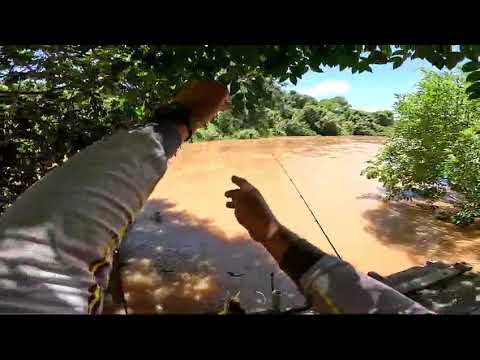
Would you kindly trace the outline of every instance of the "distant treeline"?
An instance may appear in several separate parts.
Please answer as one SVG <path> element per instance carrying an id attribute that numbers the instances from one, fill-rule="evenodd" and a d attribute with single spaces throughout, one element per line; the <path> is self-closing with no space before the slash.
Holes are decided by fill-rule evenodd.
<path id="1" fill-rule="evenodd" d="M 394 120 L 392 111 L 367 112 L 353 108 L 344 97 L 335 97 L 330 99 L 318 100 L 312 97 L 300 94 L 294 91 L 285 91 L 279 86 L 272 83 L 269 87 L 269 96 L 260 100 L 252 110 L 234 108 L 230 111 L 222 113 L 205 129 L 199 130 L 194 137 L 194 141 L 205 141 L 221 139 L 245 139 L 278 136 L 299 136 L 322 135 L 328 136 L 345 135 L 365 135 L 376 136 L 387 135 Z"/>

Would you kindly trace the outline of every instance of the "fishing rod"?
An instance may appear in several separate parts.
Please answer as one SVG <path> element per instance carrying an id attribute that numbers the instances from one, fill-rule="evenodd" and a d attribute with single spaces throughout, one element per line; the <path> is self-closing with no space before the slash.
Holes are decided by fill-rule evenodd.
<path id="1" fill-rule="evenodd" d="M 271 153 L 272 156 L 280 166 L 285 174 L 289 179 L 292 184 L 300 197 L 303 201 L 318 226 L 321 230 L 327 240 L 337 256 L 341 261 L 342 259 L 329 237 L 326 233 L 319 221 L 317 219 L 315 215 L 305 199 L 298 188 L 293 180 L 289 175 L 282 163 L 277 159 L 273 153 Z"/>

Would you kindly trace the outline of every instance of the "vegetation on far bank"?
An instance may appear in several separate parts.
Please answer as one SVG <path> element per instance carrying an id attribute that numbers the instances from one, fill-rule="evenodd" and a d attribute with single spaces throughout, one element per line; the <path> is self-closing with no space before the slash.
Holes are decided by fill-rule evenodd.
<path id="1" fill-rule="evenodd" d="M 352 108 L 346 99 L 342 97 L 320 100 L 291 91 L 285 91 L 279 86 L 271 82 L 266 86 L 270 96 L 259 100 L 257 104 L 250 110 L 242 108 L 234 108 L 230 111 L 220 114 L 207 128 L 199 130 L 194 136 L 193 142 L 226 139 L 248 139 L 277 136 L 303 136 L 322 135 L 326 136 L 349 135 L 363 135 L 382 136 L 388 134 L 390 126 L 394 123 L 393 112 L 387 111 L 368 112 Z"/>

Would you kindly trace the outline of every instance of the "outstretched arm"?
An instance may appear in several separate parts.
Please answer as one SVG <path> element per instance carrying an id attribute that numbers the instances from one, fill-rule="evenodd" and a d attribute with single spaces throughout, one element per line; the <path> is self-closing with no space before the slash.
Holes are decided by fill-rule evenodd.
<path id="1" fill-rule="evenodd" d="M 293 280 L 298 284 L 301 276 L 312 266 L 326 254 L 282 225 L 276 218 L 261 194 L 254 186 L 244 179 L 235 176 L 231 179 L 240 188 L 227 191 L 224 196 L 232 199 L 225 205 L 229 208 L 235 209 L 235 214 L 240 224 L 246 228 L 252 238 L 263 245 L 275 259 L 283 271 Z"/>
<path id="2" fill-rule="evenodd" d="M 103 291 L 107 285 L 114 250 L 119 244 L 127 228 L 134 220 L 155 186 L 167 170 L 167 161 L 189 135 L 189 126 L 193 132 L 203 126 L 225 106 L 228 96 L 226 88 L 215 82 L 194 82 L 173 100 L 189 115 L 190 125 L 181 118 L 171 119 L 166 115 L 160 120 L 152 118 L 152 124 L 132 131 L 121 131 L 88 147 L 48 174 L 19 197 L 0 219 L 0 313 L 97 313 L 101 311 Z"/>
<path id="3" fill-rule="evenodd" d="M 235 215 L 240 224 L 246 228 L 253 240 L 262 244 L 276 260 L 280 267 L 297 285 L 306 297 L 310 299 L 314 309 L 322 313 L 430 313 L 427 309 L 388 286 L 354 269 L 352 265 L 337 258 L 327 254 L 291 231 L 281 224 L 276 218 L 261 194 L 254 186 L 244 179 L 234 176 L 231 181 L 240 188 L 227 191 L 224 196 L 231 199 L 226 206 L 235 210 Z"/>

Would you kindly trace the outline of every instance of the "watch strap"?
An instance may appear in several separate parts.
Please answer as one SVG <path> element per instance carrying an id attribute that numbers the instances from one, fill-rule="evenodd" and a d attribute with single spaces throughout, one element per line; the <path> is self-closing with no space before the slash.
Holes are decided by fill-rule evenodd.
<path id="1" fill-rule="evenodd" d="M 160 106 L 155 110 L 154 117 L 156 122 L 161 122 L 159 121 L 166 120 L 173 121 L 178 124 L 182 124 L 186 126 L 189 134 L 187 139 L 184 141 L 188 141 L 193 135 L 193 131 L 190 119 L 190 110 L 183 105 L 175 102 L 169 104 Z"/>

